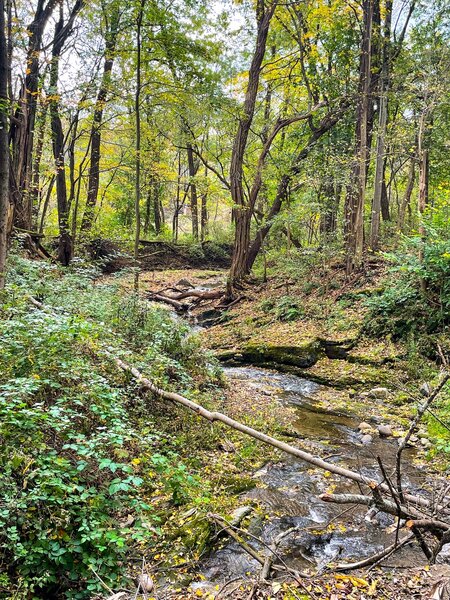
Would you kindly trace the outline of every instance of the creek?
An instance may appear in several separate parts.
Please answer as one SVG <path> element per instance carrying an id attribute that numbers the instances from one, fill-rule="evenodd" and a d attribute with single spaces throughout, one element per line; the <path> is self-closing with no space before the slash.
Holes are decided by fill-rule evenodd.
<path id="1" fill-rule="evenodd" d="M 368 518 L 367 507 L 338 506 L 321 501 L 317 496 L 330 489 L 342 493 L 359 493 L 356 484 L 318 472 L 309 465 L 285 454 L 279 462 L 267 464 L 254 474 L 255 487 L 241 496 L 242 505 L 257 503 L 262 509 L 264 517 L 253 515 L 247 530 L 256 537 L 248 540 L 262 555 L 267 554 L 267 548 L 280 533 L 294 526 L 297 530 L 284 539 L 277 552 L 289 566 L 300 571 L 322 569 L 331 561 L 343 562 L 362 559 L 393 543 L 395 535 L 394 518 L 380 512 Z M 339 463 L 377 480 L 382 480 L 376 458 L 380 456 L 388 473 L 393 470 L 397 444 L 395 438 L 383 439 L 376 436 L 371 444 L 366 446 L 361 444 L 357 428 L 362 418 L 350 413 L 323 409 L 316 399 L 321 386 L 296 376 L 254 367 L 225 368 L 226 375 L 230 381 L 239 380 L 250 388 L 271 396 L 279 402 L 294 407 L 296 417 L 292 425 L 299 443 L 329 461 Z M 202 562 L 202 573 L 206 580 L 201 585 L 219 583 L 233 578 L 251 576 L 260 571 L 260 564 L 248 555 L 238 543 L 225 539 L 223 545 Z M 407 449 L 404 453 L 403 484 L 412 492 L 426 489 L 428 478 L 425 471 L 414 465 L 415 450 Z M 425 562 L 423 557 L 415 547 L 406 547 L 386 561 L 391 566 L 408 566 Z"/>

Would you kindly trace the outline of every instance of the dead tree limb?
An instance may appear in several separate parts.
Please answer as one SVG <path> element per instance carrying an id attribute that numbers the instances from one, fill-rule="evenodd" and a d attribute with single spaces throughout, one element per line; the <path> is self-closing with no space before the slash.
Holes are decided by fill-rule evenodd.
<path id="1" fill-rule="evenodd" d="M 162 398 L 183 406 L 211 422 L 220 422 L 240 432 L 298 458 L 316 467 L 370 487 L 373 491 L 375 487 L 381 492 L 389 494 L 390 490 L 388 485 L 384 483 L 379 483 L 361 474 L 328 462 L 305 451 L 299 449 L 241 423 L 219 412 L 211 411 L 181 395 L 174 392 L 168 392 L 161 389 L 142 375 L 138 369 L 127 364 L 110 353 L 106 352 L 107 356 L 113 360 L 120 369 L 131 374 L 141 384 L 143 389 L 147 389 L 156 395 Z M 404 492 L 404 500 L 417 506 L 430 509 L 432 502 L 424 497 Z M 450 514 L 450 510 L 443 507 L 438 508 L 443 509 L 446 514 Z"/>
<path id="2" fill-rule="evenodd" d="M 177 300 L 181 300 L 192 297 L 202 299 L 218 299 L 223 297 L 225 293 L 224 290 L 197 290 L 193 289 L 191 290 L 187 290 L 171 296 L 172 299 Z"/>
<path id="3" fill-rule="evenodd" d="M 422 417 L 446 384 L 450 377 L 450 374 L 444 373 L 440 382 L 432 393 L 428 397 L 424 403 L 419 407 L 416 416 L 412 421 L 408 431 L 404 438 L 399 443 L 399 444 L 396 456 L 396 477 L 397 489 L 401 503 L 404 502 L 405 497 L 402 490 L 401 469 L 401 459 L 402 453 L 408 443 L 410 438 Z"/>
<path id="4" fill-rule="evenodd" d="M 189 309 L 189 305 L 185 303 L 182 303 L 175 299 L 171 297 L 165 295 L 149 292 L 148 299 L 157 302 L 162 302 L 167 304 L 173 307 L 178 312 L 184 312 Z"/>
<path id="5" fill-rule="evenodd" d="M 373 565 L 387 557 L 398 549 L 402 547 L 414 539 L 414 535 L 412 533 L 407 535 L 397 542 L 396 542 L 377 553 L 359 561 L 352 563 L 340 563 L 333 566 L 333 571 L 342 571 L 353 570 L 362 568 Z"/>

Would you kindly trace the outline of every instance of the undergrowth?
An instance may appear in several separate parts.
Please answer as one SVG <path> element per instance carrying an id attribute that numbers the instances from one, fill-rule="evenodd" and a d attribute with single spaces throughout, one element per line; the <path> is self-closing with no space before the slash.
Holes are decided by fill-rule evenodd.
<path id="1" fill-rule="evenodd" d="M 167 310 L 150 307 L 133 295 L 125 295 L 116 284 L 102 282 L 96 269 L 81 262 L 64 271 L 56 266 L 11 256 L 7 287 L 0 300 L 0 432 L 2 443 L 0 450 L 0 596 L 6 598 L 90 598 L 102 589 L 101 579 L 113 590 L 125 585 L 126 557 L 133 548 L 149 548 L 157 542 L 165 512 L 155 509 L 152 496 L 163 493 L 167 506 L 179 506 L 190 501 L 201 502 L 210 495 L 209 481 L 199 477 L 178 450 L 179 442 L 168 430 L 164 431 L 134 382 L 118 371 L 105 350 L 135 364 L 160 385 L 198 398 L 221 383 L 218 368 L 183 324 L 176 322 Z M 44 304 L 43 311 L 30 303 L 30 295 Z"/>

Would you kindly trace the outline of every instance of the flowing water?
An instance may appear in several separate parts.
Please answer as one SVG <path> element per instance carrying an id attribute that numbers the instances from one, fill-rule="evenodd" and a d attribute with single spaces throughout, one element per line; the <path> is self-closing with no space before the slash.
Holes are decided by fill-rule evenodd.
<path id="1" fill-rule="evenodd" d="M 270 544 L 278 534 L 292 527 L 299 528 L 283 540 L 278 551 L 288 565 L 299 570 L 319 569 L 331 561 L 347 561 L 358 560 L 374 553 L 393 542 L 395 533 L 394 518 L 380 513 L 368 517 L 367 509 L 325 503 L 317 497 L 333 485 L 333 491 L 343 493 L 361 493 L 353 482 L 322 475 L 304 462 L 284 454 L 278 463 L 268 464 L 254 475 L 256 487 L 242 496 L 242 506 L 257 501 L 269 518 L 251 517 L 249 531 L 261 541 L 249 540 L 262 554 L 267 553 L 266 544 Z M 225 368 L 226 376 L 231 380 L 241 380 L 249 387 L 277 398 L 281 402 L 295 407 L 296 418 L 293 427 L 299 439 L 292 442 L 301 444 L 314 454 L 378 480 L 382 478 L 375 458 L 381 457 L 387 472 L 393 471 L 396 447 L 396 439 L 381 439 L 376 436 L 368 447 L 361 444 L 357 428 L 362 418 L 349 413 L 322 409 L 314 399 L 320 388 L 317 384 L 293 375 L 287 375 L 255 367 Z M 203 574 L 208 582 L 214 583 L 259 572 L 260 565 L 246 553 L 238 543 L 225 541 L 223 547 L 210 555 L 203 563 Z M 420 468 L 412 466 L 414 450 L 404 452 L 404 484 L 412 493 L 426 486 L 426 475 Z M 388 564 L 399 565 L 423 562 L 422 556 L 414 548 L 405 548 L 390 559 Z"/>

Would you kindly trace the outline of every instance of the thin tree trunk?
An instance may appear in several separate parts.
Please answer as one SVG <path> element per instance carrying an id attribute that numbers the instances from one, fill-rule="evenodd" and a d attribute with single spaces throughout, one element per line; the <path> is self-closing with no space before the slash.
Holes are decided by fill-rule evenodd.
<path id="1" fill-rule="evenodd" d="M 424 259 L 424 249 L 426 238 L 426 231 L 423 218 L 428 203 L 429 191 L 429 153 L 426 141 L 426 137 L 427 115 L 425 110 L 421 116 L 419 128 L 418 143 L 419 171 L 419 184 L 418 201 L 419 223 L 419 234 L 421 238 L 421 242 L 419 248 L 419 261 L 422 263 Z M 426 292 L 426 282 L 422 277 L 421 282 L 422 292 Z"/>
<path id="2" fill-rule="evenodd" d="M 206 189 L 201 198 L 201 240 L 204 241 L 208 233 L 208 216 L 207 203 L 208 195 L 207 186 L 208 170 L 205 166 L 205 181 Z"/>
<path id="3" fill-rule="evenodd" d="M 110 88 L 111 80 L 111 74 L 113 67 L 120 20 L 120 4 L 115 2 L 112 6 L 110 16 L 105 13 L 105 17 L 107 24 L 107 31 L 105 35 L 105 58 L 102 78 L 99 89 L 95 106 L 92 126 L 91 131 L 91 151 L 86 206 L 81 225 L 82 231 L 90 231 L 94 222 L 95 210 L 97 202 L 99 188 L 100 170 L 100 160 L 101 130 L 104 110 Z"/>
<path id="4" fill-rule="evenodd" d="M 413 156 L 410 161 L 410 165 L 408 175 L 408 179 L 405 194 L 400 205 L 399 213 L 398 218 L 398 227 L 400 231 L 403 231 L 405 220 L 406 211 L 410 205 L 412 193 L 414 188 L 415 178 L 415 174 L 416 156 Z"/>
<path id="5" fill-rule="evenodd" d="M 72 9 L 66 25 L 64 24 L 63 3 L 60 4 L 60 16 L 55 28 L 52 52 L 52 60 L 50 72 L 50 82 L 51 96 L 50 107 L 53 155 L 55 159 L 57 203 L 59 232 L 58 261 L 66 266 L 70 263 L 73 253 L 73 243 L 69 228 L 69 205 L 68 205 L 64 155 L 65 143 L 61 119 L 59 113 L 60 101 L 58 91 L 59 69 L 59 62 L 62 49 L 71 32 L 75 18 L 84 5 L 86 0 L 77 0 Z"/>
<path id="6" fill-rule="evenodd" d="M 134 283 L 135 291 L 138 291 L 139 283 L 138 254 L 139 256 L 139 244 L 141 224 L 140 209 L 140 197 L 141 193 L 140 186 L 141 164 L 141 121 L 140 106 L 141 84 L 141 32 L 143 16 L 143 11 L 145 0 L 141 0 L 137 20 L 136 40 L 137 46 L 136 73 L 135 113 L 136 139 L 135 185 L 135 217 L 136 221 L 135 227 L 134 256 L 136 269 Z"/>
<path id="7" fill-rule="evenodd" d="M 374 0 L 363 0 L 363 8 L 364 22 L 361 49 L 359 83 L 359 99 L 357 113 L 355 140 L 355 157 L 347 193 L 345 215 L 345 233 L 347 261 L 346 269 L 348 275 L 361 264 L 363 255 L 364 233 L 364 204 L 367 173 L 368 143 L 369 94 L 371 79 L 372 20 L 374 9 Z"/>
<path id="8" fill-rule="evenodd" d="M 158 236 L 161 232 L 163 223 L 163 219 L 161 203 L 160 196 L 160 184 L 156 178 L 153 184 L 153 208 L 154 224 L 155 232 Z"/>
<path id="9" fill-rule="evenodd" d="M 4 0 L 0 0 L 0 290 L 4 289 L 8 238 L 8 223 L 10 210 L 9 191 L 9 167 L 8 117 L 9 113 L 8 92 L 8 55 L 5 22 L 5 7 Z"/>
<path id="10" fill-rule="evenodd" d="M 189 142 L 187 145 L 187 151 L 188 165 L 190 181 L 190 205 L 191 211 L 192 233 L 194 240 L 198 242 L 199 234 L 198 203 L 197 188 L 195 183 L 193 180 L 197 172 L 197 170 L 194 159 L 194 155 L 192 146 Z"/>
<path id="11" fill-rule="evenodd" d="M 382 201 L 386 199 L 385 178 L 384 179 L 385 170 L 385 154 L 388 112 L 389 75 L 390 59 L 390 40 L 391 32 L 392 0 L 386 0 L 384 29 L 383 38 L 383 50 L 382 67 L 380 80 L 379 111 L 379 124 L 377 141 L 375 174 L 374 191 L 374 195 L 372 204 L 371 231 L 370 244 L 373 251 L 378 250 L 379 244 L 379 238 L 380 218 L 383 207 L 385 216 L 389 216 L 389 211 L 386 212 L 386 202 Z"/>
<path id="12" fill-rule="evenodd" d="M 38 119 L 39 125 L 37 133 L 37 141 L 35 154 L 33 164 L 32 183 L 30 192 L 31 200 L 30 200 L 33 207 L 37 206 L 41 196 L 40 183 L 40 165 L 42 157 L 44 144 L 47 113 L 48 107 L 48 103 L 46 99 L 42 100 L 43 105 Z"/>

